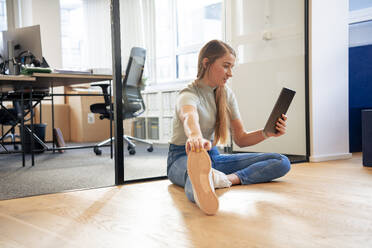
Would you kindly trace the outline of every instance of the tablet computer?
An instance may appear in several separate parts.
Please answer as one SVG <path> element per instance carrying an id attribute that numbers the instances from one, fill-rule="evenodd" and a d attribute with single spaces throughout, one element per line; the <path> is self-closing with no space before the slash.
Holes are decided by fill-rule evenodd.
<path id="1" fill-rule="evenodd" d="M 279 96 L 269 117 L 264 128 L 264 132 L 276 133 L 278 132 L 275 127 L 276 127 L 276 123 L 283 113 L 285 115 L 291 103 L 296 92 L 290 89 L 283 87 Z"/>

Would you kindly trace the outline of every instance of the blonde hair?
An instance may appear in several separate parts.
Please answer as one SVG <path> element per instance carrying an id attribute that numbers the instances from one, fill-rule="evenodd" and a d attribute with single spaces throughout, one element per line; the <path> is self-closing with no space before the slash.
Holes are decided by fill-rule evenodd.
<path id="1" fill-rule="evenodd" d="M 209 70 L 211 65 L 218 59 L 229 53 L 236 57 L 234 49 L 224 42 L 219 40 L 211 40 L 203 46 L 199 53 L 198 64 L 197 79 L 202 79 Z M 218 86 L 215 93 L 215 98 L 217 110 L 216 123 L 214 133 L 214 138 L 213 145 L 220 144 L 226 144 L 228 136 L 228 117 L 227 112 L 231 112 L 230 111 L 227 104 L 227 99 L 225 86 Z M 203 65 L 203 61 L 204 57 L 208 59 L 206 66 Z"/>

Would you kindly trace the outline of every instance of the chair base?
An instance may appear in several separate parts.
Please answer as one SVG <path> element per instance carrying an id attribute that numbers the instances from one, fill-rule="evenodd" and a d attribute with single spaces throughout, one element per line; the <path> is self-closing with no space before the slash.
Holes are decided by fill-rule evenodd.
<path id="1" fill-rule="evenodd" d="M 128 143 L 127 149 L 128 149 L 130 155 L 134 155 L 136 152 L 135 147 L 136 149 L 136 145 L 132 142 L 132 140 L 146 144 L 148 144 L 147 150 L 148 152 L 152 152 L 153 150 L 153 143 L 145 140 L 130 136 L 126 135 L 123 135 L 123 139 Z M 101 149 L 99 149 L 99 148 L 108 144 L 112 141 L 110 140 L 114 141 L 114 137 L 113 137 L 99 143 L 94 147 L 94 151 L 96 155 L 101 155 L 102 153 Z"/>
<path id="2" fill-rule="evenodd" d="M 14 139 L 19 138 L 21 137 L 17 134 L 11 133 L 9 134 L 8 134 L 4 136 L 0 136 L 0 141 L 3 142 L 5 140 L 10 138 L 11 140 L 12 145 L 13 143 L 14 150 L 18 150 L 19 148 L 17 144 L 16 145 L 16 140 Z"/>

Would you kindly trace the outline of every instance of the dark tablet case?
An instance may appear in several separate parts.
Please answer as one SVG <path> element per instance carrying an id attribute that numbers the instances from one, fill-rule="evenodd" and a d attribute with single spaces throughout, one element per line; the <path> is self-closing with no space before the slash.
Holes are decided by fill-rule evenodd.
<path id="1" fill-rule="evenodd" d="M 283 87 L 283 88 L 276 102 L 267 122 L 264 128 L 265 133 L 266 132 L 275 133 L 278 131 L 275 129 L 276 123 L 283 113 L 285 115 L 291 103 L 296 92 L 287 88 Z"/>

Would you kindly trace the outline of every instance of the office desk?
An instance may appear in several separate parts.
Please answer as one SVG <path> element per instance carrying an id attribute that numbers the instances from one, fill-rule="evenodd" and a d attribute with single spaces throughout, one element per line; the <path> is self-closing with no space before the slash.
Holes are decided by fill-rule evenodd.
<path id="1" fill-rule="evenodd" d="M 85 84 L 95 82 L 112 80 L 112 76 L 110 75 L 79 74 L 70 74 L 48 73 L 35 73 L 30 76 L 19 75 L 15 76 L 11 75 L 0 75 L 0 92 L 6 92 L 23 87 L 31 88 L 35 89 L 42 88 L 54 87 L 63 86 L 69 86 L 79 84 Z"/>
<path id="2" fill-rule="evenodd" d="M 48 87 L 69 86 L 79 84 L 84 84 L 96 82 L 112 80 L 112 76 L 110 75 L 105 75 L 83 74 L 70 74 L 48 73 L 35 73 L 31 76 L 36 79 L 35 80 L 35 85 L 37 85 L 37 87 Z"/>
<path id="3" fill-rule="evenodd" d="M 16 88 L 24 87 L 28 85 L 30 85 L 34 82 L 36 82 L 36 78 L 35 77 L 27 76 L 22 76 L 4 75 L 0 75 L 0 92 L 8 92 L 13 90 Z"/>
<path id="4" fill-rule="evenodd" d="M 52 129 L 54 129 L 54 96 L 66 95 L 64 94 L 53 94 L 53 87 L 65 86 L 69 86 L 79 84 L 86 84 L 95 82 L 106 81 L 112 81 L 112 75 L 77 74 L 71 74 L 49 73 L 34 73 L 30 76 L 18 75 L 15 76 L 11 75 L 0 75 L 0 93 L 6 93 L 12 91 L 17 91 L 21 93 L 23 99 L 23 94 L 27 92 L 31 92 L 35 91 L 39 89 L 51 89 L 52 113 Z M 45 150 L 54 152 L 57 150 L 68 149 L 68 147 L 58 148 L 55 147 L 55 141 L 53 135 L 53 147 L 49 149 L 46 145 L 44 146 Z M 25 166 L 25 155 L 23 147 L 24 147 L 24 132 L 21 135 L 22 146 L 23 166 Z M 87 148 L 93 148 L 93 146 L 87 146 L 83 147 L 70 147 L 70 149 Z M 31 154 L 32 158 L 32 165 L 34 165 L 34 153 L 32 150 Z M 24 127 L 23 118 L 22 120 L 21 126 Z M 33 118 L 31 118 L 31 125 L 33 125 Z M 98 95 L 96 94 L 83 94 L 86 95 Z M 31 139 L 32 144 L 34 139 Z M 34 135 L 32 131 L 31 135 Z"/>

